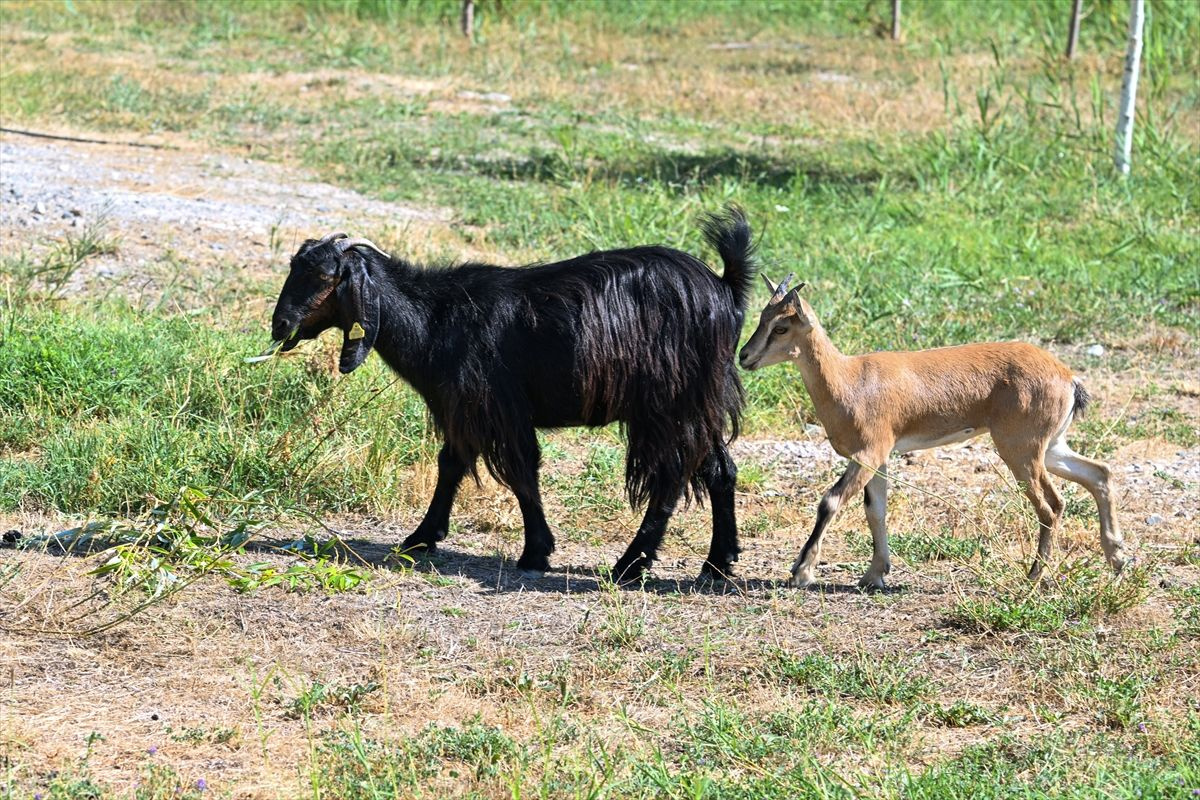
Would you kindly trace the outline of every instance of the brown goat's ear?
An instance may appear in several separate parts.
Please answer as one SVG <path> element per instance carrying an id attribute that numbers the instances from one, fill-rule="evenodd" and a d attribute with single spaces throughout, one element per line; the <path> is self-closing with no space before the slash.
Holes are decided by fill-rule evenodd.
<path id="1" fill-rule="evenodd" d="M 374 283 L 367 271 L 365 262 L 361 257 L 349 254 L 343 260 L 344 276 L 337 289 L 338 303 L 343 332 L 343 344 L 339 362 L 339 371 L 343 374 L 348 374 L 362 364 L 374 346 L 379 326 L 379 297 Z"/>
<path id="2" fill-rule="evenodd" d="M 786 302 L 802 321 L 812 322 L 813 317 L 811 308 L 804 300 L 800 292 L 807 284 L 801 283 L 788 292 L 785 298 Z"/>

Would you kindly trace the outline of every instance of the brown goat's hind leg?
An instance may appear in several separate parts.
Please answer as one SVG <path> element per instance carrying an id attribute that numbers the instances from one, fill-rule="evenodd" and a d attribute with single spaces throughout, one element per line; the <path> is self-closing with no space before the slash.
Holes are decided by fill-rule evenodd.
<path id="1" fill-rule="evenodd" d="M 449 445 L 443 445 L 438 457 L 438 474 L 436 488 L 425 516 L 414 532 L 405 539 L 401 547 L 404 552 L 433 552 L 438 542 L 446 538 L 448 532 L 450 513 L 457 490 L 470 465 L 453 452 Z"/>
<path id="2" fill-rule="evenodd" d="M 1061 514 L 1062 504 L 1057 494 L 1049 484 L 1040 454 L 1005 452 L 998 444 L 998 452 L 1022 488 L 1033 507 L 1039 522 L 1039 532 L 1037 553 L 1028 574 L 1029 581 L 1037 581 L 1048 564 L 1055 530 Z M 1047 486 L 1053 495 L 1049 497 L 1046 492 Z"/>
<path id="3" fill-rule="evenodd" d="M 1081 485 L 1091 493 L 1097 505 L 1100 522 L 1100 543 L 1107 561 L 1114 572 L 1119 573 L 1127 562 L 1123 539 L 1113 505 L 1111 486 L 1111 470 L 1104 463 L 1086 458 L 1073 451 L 1066 442 L 1065 437 L 1061 436 L 1049 448 L 1046 455 L 1047 469 L 1054 474 Z"/>

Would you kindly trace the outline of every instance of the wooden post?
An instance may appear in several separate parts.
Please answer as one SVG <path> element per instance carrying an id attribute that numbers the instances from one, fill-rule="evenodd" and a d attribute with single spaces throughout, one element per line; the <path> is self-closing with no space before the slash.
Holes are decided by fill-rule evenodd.
<path id="1" fill-rule="evenodd" d="M 892 0 L 891 40 L 895 41 L 899 41 L 901 36 L 901 0 Z"/>
<path id="2" fill-rule="evenodd" d="M 460 21 L 462 33 L 468 40 L 473 40 L 474 12 L 474 0 L 463 0 L 461 11 Z"/>
<path id="3" fill-rule="evenodd" d="M 1068 60 L 1073 59 L 1075 54 L 1078 38 L 1081 14 L 1082 0 L 1073 0 L 1070 21 L 1068 40 L 1066 52 L 1066 57 Z"/>
<path id="4" fill-rule="evenodd" d="M 1118 110 L 1114 159 L 1116 169 L 1123 175 L 1130 173 L 1133 128 L 1136 104 L 1136 95 L 1141 55 L 1143 47 L 1144 12 L 1144 0 L 1131 0 L 1131 5 L 1127 51 L 1120 104 Z"/>

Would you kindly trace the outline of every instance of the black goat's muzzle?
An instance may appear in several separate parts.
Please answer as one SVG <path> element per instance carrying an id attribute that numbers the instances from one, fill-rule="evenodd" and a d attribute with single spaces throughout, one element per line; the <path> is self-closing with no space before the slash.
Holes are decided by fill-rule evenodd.
<path id="1" fill-rule="evenodd" d="M 301 324 L 283 319 L 277 320 L 272 324 L 272 339 L 278 343 L 283 343 L 279 352 L 286 352 L 294 348 L 302 340 L 301 331 Z"/>

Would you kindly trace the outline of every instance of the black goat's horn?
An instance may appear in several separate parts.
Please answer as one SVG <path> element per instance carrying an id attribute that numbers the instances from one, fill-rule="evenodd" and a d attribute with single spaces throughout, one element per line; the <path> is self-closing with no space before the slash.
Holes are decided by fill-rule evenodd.
<path id="1" fill-rule="evenodd" d="M 321 246 L 335 240 L 347 238 L 348 234 L 344 232 L 335 232 L 327 235 L 319 240 L 315 246 Z"/>
<path id="2" fill-rule="evenodd" d="M 354 247 L 361 246 L 367 247 L 375 251 L 384 257 L 390 259 L 390 255 L 382 250 L 368 239 L 362 238 L 347 238 L 336 243 L 336 246 L 339 252 L 344 253 L 349 249 Z"/>

